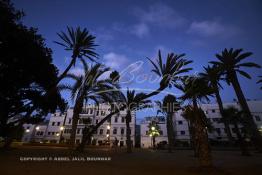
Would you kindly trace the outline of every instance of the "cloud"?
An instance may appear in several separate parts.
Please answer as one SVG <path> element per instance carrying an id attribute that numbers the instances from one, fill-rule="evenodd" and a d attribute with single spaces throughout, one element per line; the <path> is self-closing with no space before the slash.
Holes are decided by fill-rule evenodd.
<path id="1" fill-rule="evenodd" d="M 172 28 L 181 26 L 185 24 L 186 20 L 186 19 L 177 13 L 174 9 L 167 5 L 162 3 L 154 3 L 156 4 L 152 4 L 148 9 L 135 8 L 133 12 L 135 16 L 137 16 L 140 21 L 147 24 L 155 25 L 161 27 L 170 27 Z"/>
<path id="2" fill-rule="evenodd" d="M 141 24 L 134 25 L 131 30 L 130 32 L 134 34 L 140 38 L 142 38 L 149 35 L 149 29 L 148 25 L 144 23 L 139 23 Z"/>
<path id="3" fill-rule="evenodd" d="M 104 64 L 109 67 L 113 69 L 119 69 L 123 66 L 124 66 L 128 63 L 128 59 L 125 55 L 119 54 L 112 52 L 110 52 L 108 53 L 103 56 Z"/>
<path id="4" fill-rule="evenodd" d="M 74 67 L 74 68 L 70 70 L 70 73 L 77 75 L 84 75 L 84 69 L 80 67 Z"/>
<path id="5" fill-rule="evenodd" d="M 193 21 L 187 31 L 187 33 L 192 34 L 196 34 L 200 36 L 206 37 L 215 36 L 229 37 L 235 35 L 240 32 L 239 31 L 236 27 L 223 24 L 221 22 L 215 21 Z"/>

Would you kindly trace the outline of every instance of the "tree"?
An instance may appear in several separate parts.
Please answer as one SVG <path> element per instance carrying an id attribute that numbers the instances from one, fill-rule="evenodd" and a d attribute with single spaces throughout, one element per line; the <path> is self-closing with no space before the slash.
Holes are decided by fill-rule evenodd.
<path id="1" fill-rule="evenodd" d="M 262 80 L 262 76 L 259 76 L 260 79 L 261 77 L 261 79 L 257 81 L 257 84 L 259 84 L 259 83 L 262 84 Z M 262 86 L 260 88 L 262 91 Z"/>
<path id="2" fill-rule="evenodd" d="M 124 98 L 124 102 L 127 107 L 126 110 L 127 110 L 126 119 L 126 139 L 127 149 L 127 153 L 131 153 L 132 151 L 131 133 L 130 124 L 132 117 L 132 112 L 135 111 L 150 107 L 150 100 L 143 99 L 144 93 L 135 93 L 135 90 L 127 90 L 126 96 Z"/>
<path id="3" fill-rule="evenodd" d="M 89 34 L 88 30 L 86 28 L 82 29 L 79 26 L 75 29 L 71 27 L 67 27 L 67 35 L 66 33 L 62 31 L 56 34 L 61 38 L 62 42 L 59 42 L 55 41 L 55 43 L 56 43 L 66 48 L 64 49 L 71 52 L 72 50 L 72 54 L 70 63 L 64 71 L 59 77 L 56 83 L 57 84 L 66 76 L 68 72 L 71 68 L 73 66 L 76 64 L 77 58 L 83 58 L 83 57 L 87 58 L 92 61 L 95 61 L 95 59 L 98 55 L 95 51 L 95 46 L 97 46 L 95 43 L 95 38 L 94 36 Z"/>
<path id="4" fill-rule="evenodd" d="M 148 131 L 149 136 L 152 138 L 153 148 L 155 148 L 155 138 L 160 135 L 160 128 L 156 121 L 151 121 L 148 126 L 149 130 Z"/>
<path id="5" fill-rule="evenodd" d="M 5 138 L 6 143 L 4 147 L 8 148 L 13 139 L 24 123 L 40 122 L 49 112 L 54 112 L 59 106 L 61 110 L 65 110 L 66 105 L 65 101 L 62 98 L 56 86 L 49 95 L 45 95 L 51 84 L 54 84 L 57 80 L 58 69 L 52 62 L 52 50 L 45 45 L 43 36 L 39 35 L 36 28 L 29 28 L 23 25 L 20 21 L 24 14 L 22 12 L 15 10 L 9 0 L 0 1 L 0 23 L 1 27 L 0 32 L 0 79 L 2 83 L 0 89 L 0 136 Z"/>
<path id="6" fill-rule="evenodd" d="M 173 122 L 173 117 L 176 111 L 178 111 L 180 108 L 180 104 L 177 100 L 175 96 L 168 94 L 170 95 L 166 95 L 163 100 L 163 102 L 162 104 L 159 100 L 157 103 L 160 108 L 160 110 L 159 111 L 166 115 L 166 123 L 168 139 L 168 151 L 171 153 L 174 147 L 175 138 Z"/>
<path id="7" fill-rule="evenodd" d="M 184 93 L 180 98 L 180 99 L 184 101 L 187 100 L 192 101 L 193 105 L 192 107 L 194 114 L 194 119 L 192 124 L 195 126 L 193 126 L 195 133 L 195 141 L 198 154 L 199 152 L 199 159 L 201 168 L 202 167 L 212 167 L 212 159 L 210 146 L 208 140 L 207 127 L 208 129 L 208 122 L 205 114 L 198 106 L 198 101 L 209 100 L 208 96 L 209 96 L 214 93 L 211 87 L 209 86 L 207 81 L 201 77 L 197 76 L 188 76 L 181 79 L 182 83 L 175 86 L 179 89 Z"/>
<path id="8" fill-rule="evenodd" d="M 227 120 L 233 125 L 236 132 L 237 137 L 240 145 L 241 152 L 243 156 L 249 156 L 250 154 L 248 150 L 246 142 L 241 133 L 239 128 L 239 124 L 243 124 L 244 120 L 242 115 L 243 113 L 236 108 L 232 106 L 230 106 L 224 110 L 226 118 L 226 120 Z"/>
<path id="9" fill-rule="evenodd" d="M 222 88 L 221 84 L 219 82 L 221 79 L 221 73 L 219 68 L 215 66 L 210 67 L 211 66 L 205 67 L 204 68 L 204 72 L 199 74 L 201 76 L 207 80 L 210 84 L 210 85 L 213 89 L 216 97 L 217 102 L 220 112 L 222 118 L 222 122 L 223 122 L 225 126 L 225 130 L 228 138 L 230 142 L 233 142 L 234 139 L 233 138 L 230 129 L 229 124 L 228 124 L 223 111 L 224 110 L 222 100 L 219 91 L 220 88 Z"/>
<path id="10" fill-rule="evenodd" d="M 111 92 L 114 92 L 116 87 L 115 86 L 110 79 L 101 79 L 101 76 L 105 73 L 109 71 L 109 68 L 104 68 L 101 64 L 97 64 L 89 68 L 88 66 L 82 58 L 81 60 L 84 66 L 84 71 L 85 71 L 84 75 L 81 75 L 67 74 L 66 78 L 67 77 L 72 79 L 76 81 L 75 82 L 72 86 L 68 85 L 65 85 L 59 86 L 63 89 L 67 89 L 71 91 L 71 97 L 72 99 L 75 103 L 73 111 L 72 124 L 72 129 L 70 137 L 70 146 L 74 148 L 77 125 L 79 119 L 79 115 L 82 111 L 84 101 L 88 101 L 91 100 L 98 104 L 106 101 L 110 102 L 109 100 L 114 97 Z"/>
<path id="11" fill-rule="evenodd" d="M 184 58 L 185 54 L 177 55 L 173 53 L 168 54 L 165 62 L 163 62 L 160 50 L 159 49 L 157 61 L 155 62 L 148 58 L 151 63 L 153 66 L 152 72 L 156 73 L 160 78 L 160 83 L 159 88 L 147 94 L 144 94 L 141 100 L 144 100 L 158 94 L 162 91 L 168 87 L 173 85 L 178 79 L 180 74 L 186 73 L 187 72 L 193 68 L 184 68 L 189 64 L 193 62 L 188 60 Z M 87 135 L 82 141 L 81 145 L 78 148 L 79 151 L 83 151 L 84 147 L 85 144 L 90 136 L 106 121 L 116 114 L 119 113 L 120 110 L 124 110 L 127 106 L 123 105 L 118 105 L 119 107 L 114 109 L 114 110 L 99 122 Z M 119 95 L 122 96 L 124 95 Z"/>
<path id="12" fill-rule="evenodd" d="M 217 66 L 218 66 L 222 73 L 225 77 L 227 83 L 232 85 L 234 89 L 240 105 L 245 115 L 245 120 L 248 122 L 245 122 L 246 126 L 245 127 L 249 129 L 252 134 L 252 139 L 255 144 L 259 150 L 260 151 L 262 151 L 262 137 L 259 132 L 254 120 L 252 116 L 246 100 L 243 92 L 240 85 L 237 74 L 239 74 L 251 80 L 251 76 L 246 72 L 240 69 L 244 67 L 251 68 L 261 68 L 261 66 L 255 63 L 251 62 L 243 62 L 243 61 L 253 54 L 249 52 L 242 53 L 243 49 L 238 49 L 234 50 L 231 48 L 230 50 L 224 49 L 221 54 L 216 54 L 218 61 L 213 61 L 209 63 L 211 63 Z"/>

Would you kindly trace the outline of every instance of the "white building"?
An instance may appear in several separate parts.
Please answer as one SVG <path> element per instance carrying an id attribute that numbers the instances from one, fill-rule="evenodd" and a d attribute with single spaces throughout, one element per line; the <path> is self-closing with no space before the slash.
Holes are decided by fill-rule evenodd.
<path id="1" fill-rule="evenodd" d="M 217 104 L 201 104 L 200 106 L 207 116 L 208 120 L 210 120 L 212 124 L 212 125 L 215 129 L 215 131 L 211 133 L 208 133 L 210 139 L 218 141 L 227 141 L 227 136 L 225 131 L 224 124 L 220 122 L 221 118 L 219 108 Z M 188 126 L 188 122 L 181 116 L 182 110 L 179 110 L 179 111 L 175 113 L 173 117 L 174 125 L 174 129 L 175 137 L 176 141 L 181 142 L 188 142 L 189 144 L 190 136 Z M 247 101 L 249 107 L 252 115 L 258 127 L 262 129 L 262 101 Z M 147 133 L 148 129 L 148 124 L 146 121 L 142 121 L 144 122 L 141 122 L 141 147 L 149 147 L 151 146 L 150 137 Z M 235 102 L 236 103 L 224 103 L 224 108 L 226 108 L 230 106 L 233 106 L 239 109 L 241 109 L 240 108 L 239 104 Z M 160 138 L 156 138 L 156 144 L 163 140 L 167 140 L 167 135 L 163 134 Z M 235 130 L 233 126 L 230 126 L 232 135 L 233 137 L 237 137 L 236 136 Z M 161 124 L 161 131 L 162 129 L 164 134 L 166 131 L 166 124 L 162 123 Z"/>
<path id="2" fill-rule="evenodd" d="M 126 114 L 126 110 L 122 110 L 117 114 L 112 116 L 110 120 L 108 120 L 102 124 L 92 138 L 92 145 L 112 144 L 117 138 L 119 146 L 126 146 L 126 125 L 125 120 Z M 65 113 L 61 113 L 57 112 L 51 115 L 49 122 L 46 126 L 41 142 L 45 142 L 57 143 L 62 142 L 68 142 L 70 137 L 72 121 L 73 113 L 73 109 L 69 108 Z M 82 133 L 85 126 L 95 125 L 99 122 L 110 113 L 110 105 L 105 104 L 101 104 L 98 106 L 90 104 L 83 108 L 82 112 L 79 119 L 76 134 L 76 143 L 80 143 L 82 139 Z M 24 125 L 25 131 L 24 137 L 23 141 L 28 142 L 34 140 L 40 141 L 40 137 L 36 138 L 35 131 L 36 126 L 32 125 Z M 134 146 L 135 134 L 135 113 L 132 113 L 132 118 L 130 123 L 131 131 L 131 139 Z M 89 125 L 84 124 L 83 119 L 88 119 L 91 121 Z M 40 126 L 41 129 L 45 127 Z M 27 129 L 29 126 L 29 132 Z"/>

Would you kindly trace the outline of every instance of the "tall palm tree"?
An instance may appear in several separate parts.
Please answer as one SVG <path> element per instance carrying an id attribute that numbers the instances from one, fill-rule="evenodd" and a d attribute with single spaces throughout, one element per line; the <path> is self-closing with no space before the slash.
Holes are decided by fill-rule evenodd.
<path id="1" fill-rule="evenodd" d="M 247 145 L 244 138 L 243 137 L 241 133 L 238 125 L 243 123 L 242 113 L 243 115 L 243 113 L 236 108 L 232 106 L 229 107 L 225 109 L 224 110 L 225 115 L 227 120 L 234 126 L 236 133 L 240 146 L 241 152 L 243 156 L 249 156 L 250 154 L 247 148 Z"/>
<path id="2" fill-rule="evenodd" d="M 168 138 L 168 151 L 171 152 L 172 152 L 173 148 L 174 148 L 175 136 L 173 122 L 173 117 L 176 111 L 178 111 L 180 108 L 180 104 L 177 100 L 175 96 L 168 94 L 170 95 L 165 96 L 162 103 L 159 101 L 157 101 L 157 103 L 160 108 L 159 112 L 161 112 L 166 115 L 167 134 Z"/>
<path id="3" fill-rule="evenodd" d="M 135 111 L 150 107 L 151 107 L 150 103 L 152 102 L 149 100 L 143 99 L 144 93 L 135 93 L 135 90 L 127 90 L 126 96 L 124 98 L 124 103 L 125 103 L 127 107 L 126 122 L 126 136 L 127 152 L 130 153 L 132 152 L 132 148 L 131 135 L 130 123 L 132 118 L 132 112 Z"/>
<path id="4" fill-rule="evenodd" d="M 159 88 L 147 94 L 144 94 L 142 99 L 140 100 L 145 100 L 160 93 L 162 91 L 168 87 L 174 85 L 179 78 L 180 75 L 189 71 L 193 69 L 191 68 L 186 68 L 192 61 L 184 58 L 185 54 L 177 55 L 173 53 L 168 54 L 166 59 L 165 62 L 163 61 L 160 50 L 159 49 L 158 56 L 158 57 L 155 62 L 148 58 L 151 63 L 153 66 L 152 72 L 156 73 L 160 78 L 160 84 Z M 83 152 L 85 142 L 87 142 L 87 138 L 91 135 L 106 121 L 116 114 L 121 110 L 125 109 L 126 107 L 125 105 L 121 105 L 121 107 L 120 107 L 115 110 L 114 110 L 99 122 L 87 135 L 83 140 L 81 144 L 81 148 L 79 145 L 79 150 Z"/>
<path id="5" fill-rule="evenodd" d="M 208 67 L 204 67 L 204 72 L 199 74 L 201 76 L 207 80 L 210 84 L 210 85 L 213 89 L 216 97 L 217 102 L 220 112 L 222 119 L 223 122 L 225 126 L 225 130 L 228 138 L 230 142 L 233 142 L 234 140 L 231 133 L 229 125 L 225 117 L 223 110 L 224 110 L 222 100 L 219 91 L 220 88 L 222 88 L 221 84 L 219 82 L 221 79 L 221 74 L 220 70 L 217 66 L 213 65 L 211 68 L 208 64 Z"/>
<path id="6" fill-rule="evenodd" d="M 115 91 L 115 86 L 110 79 L 100 79 L 102 75 L 108 71 L 109 71 L 109 68 L 104 68 L 101 64 L 97 64 L 89 68 L 87 64 L 83 64 L 86 66 L 84 66 L 85 74 L 81 75 L 67 74 L 66 78 L 67 77 L 72 79 L 76 81 L 75 82 L 71 87 L 70 85 L 62 86 L 60 87 L 67 89 L 71 91 L 71 97 L 72 99 L 75 103 L 73 111 L 72 124 L 72 129 L 70 137 L 70 146 L 73 147 L 75 143 L 75 140 L 77 125 L 79 119 L 79 115 L 81 112 L 83 107 L 84 101 L 92 100 L 93 101 L 97 103 L 107 100 L 114 97 L 111 92 Z"/>
<path id="7" fill-rule="evenodd" d="M 189 132 L 190 138 L 190 144 L 194 151 L 194 156 L 197 157 L 199 156 L 198 151 L 196 140 L 195 127 L 195 122 L 196 124 L 195 119 L 196 118 L 195 115 L 194 111 L 192 107 L 193 106 L 188 105 L 186 106 L 184 106 L 182 110 L 183 110 L 182 114 L 181 114 L 183 118 L 185 118 L 188 123 Z"/>
<path id="8" fill-rule="evenodd" d="M 257 81 L 257 85 L 258 83 L 262 84 L 262 76 L 259 76 L 260 80 Z M 262 91 L 262 86 L 260 88 Z"/>
<path id="9" fill-rule="evenodd" d="M 203 78 L 198 76 L 189 76 L 182 79 L 182 83 L 175 86 L 179 89 L 184 93 L 180 98 L 180 99 L 184 101 L 187 100 L 192 101 L 193 105 L 192 109 L 193 109 L 195 117 L 194 121 L 195 137 L 197 149 L 199 156 L 200 166 L 205 167 L 211 167 L 212 165 L 212 159 L 210 146 L 208 140 L 208 136 L 207 132 L 208 122 L 206 117 L 204 113 L 198 106 L 198 101 L 209 100 L 208 96 L 209 96 L 214 93 L 213 92 L 213 88 L 209 86 L 207 81 Z"/>
<path id="10" fill-rule="evenodd" d="M 234 50 L 231 48 L 230 50 L 224 49 L 221 54 L 216 54 L 218 61 L 215 61 L 209 62 L 219 67 L 221 71 L 225 76 L 227 83 L 232 85 L 234 89 L 240 105 L 245 115 L 247 122 L 245 122 L 247 129 L 248 127 L 252 134 L 252 139 L 255 144 L 260 151 L 262 151 L 262 137 L 259 132 L 254 120 L 252 116 L 246 100 L 243 92 L 240 85 L 237 74 L 239 74 L 251 80 L 251 76 L 246 72 L 240 69 L 244 67 L 251 68 L 261 68 L 261 66 L 255 63 L 251 62 L 243 62 L 243 61 L 253 54 L 249 52 L 242 53 L 243 49 L 238 49 Z"/>
<path id="11" fill-rule="evenodd" d="M 55 41 L 55 43 L 56 43 L 66 48 L 64 49 L 71 52 L 72 50 L 72 54 L 70 63 L 64 71 L 58 78 L 57 82 L 55 83 L 57 84 L 65 77 L 71 68 L 73 66 L 76 64 L 77 58 L 83 58 L 85 57 L 94 62 L 98 55 L 95 51 L 95 46 L 97 46 L 95 43 L 95 38 L 93 35 L 89 34 L 88 30 L 86 28 L 82 29 L 79 26 L 75 29 L 71 27 L 67 27 L 67 33 L 63 32 L 57 33 L 58 37 L 59 36 L 62 41 L 60 42 Z"/>

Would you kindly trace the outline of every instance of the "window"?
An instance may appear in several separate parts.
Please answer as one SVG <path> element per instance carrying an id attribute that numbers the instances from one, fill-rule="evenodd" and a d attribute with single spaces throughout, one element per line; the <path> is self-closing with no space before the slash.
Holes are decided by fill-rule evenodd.
<path id="1" fill-rule="evenodd" d="M 68 122 L 68 124 L 71 124 L 72 119 L 70 118 Z"/>
<path id="2" fill-rule="evenodd" d="M 77 129 L 77 134 L 80 134 L 81 129 Z"/>
<path id="3" fill-rule="evenodd" d="M 96 120 L 96 124 L 98 124 L 99 120 L 97 118 Z"/>
<path id="4" fill-rule="evenodd" d="M 123 123 L 125 122 L 125 118 L 123 116 L 121 119 L 122 124 Z"/>
<path id="5" fill-rule="evenodd" d="M 109 124 L 111 121 L 110 117 L 107 121 Z"/>
<path id="6" fill-rule="evenodd" d="M 115 117 L 115 121 L 113 122 L 117 123 L 118 121 L 118 117 Z"/>
<path id="7" fill-rule="evenodd" d="M 183 121 L 178 121 L 178 124 L 181 125 L 183 124 Z"/>
<path id="8" fill-rule="evenodd" d="M 27 129 L 30 129 L 30 126 L 27 126 Z"/>
<path id="9" fill-rule="evenodd" d="M 48 132 L 48 135 L 52 134 L 50 133 L 52 132 Z"/>
<path id="10" fill-rule="evenodd" d="M 146 135 L 149 135 L 149 133 L 150 132 L 146 131 Z"/>
<path id="11" fill-rule="evenodd" d="M 261 121 L 261 120 L 260 116 L 255 116 L 256 121 Z"/>
<path id="12" fill-rule="evenodd" d="M 205 114 L 208 114 L 208 110 L 207 111 L 206 109 Z"/>
<path id="13" fill-rule="evenodd" d="M 121 135 L 123 135 L 125 133 L 124 128 L 121 128 Z"/>
<path id="14" fill-rule="evenodd" d="M 96 115 L 98 116 L 99 115 L 99 111 L 96 111 Z"/>
<path id="15" fill-rule="evenodd" d="M 161 129 L 159 132 L 160 135 L 163 135 L 163 131 Z"/>
<path id="16" fill-rule="evenodd" d="M 110 134 L 110 130 L 108 128 L 106 134 Z"/>
<path id="17" fill-rule="evenodd" d="M 217 111 L 214 109 L 212 109 L 212 113 L 215 113 Z"/>
<path id="18" fill-rule="evenodd" d="M 182 135 L 185 135 L 185 131 L 180 131 L 181 136 Z"/>
<path id="19" fill-rule="evenodd" d="M 103 133 L 103 129 L 100 129 L 99 134 L 102 135 Z"/>
<path id="20" fill-rule="evenodd" d="M 56 132 L 52 132 L 52 135 L 56 134 L 54 133 Z"/>
<path id="21" fill-rule="evenodd" d="M 117 128 L 114 128 L 113 130 L 113 134 L 117 134 Z"/>
<path id="22" fill-rule="evenodd" d="M 57 122 L 57 126 L 60 126 L 60 122 Z"/>
<path id="23" fill-rule="evenodd" d="M 90 114 L 93 114 L 93 109 L 90 109 Z"/>
<path id="24" fill-rule="evenodd" d="M 55 122 L 52 122 L 52 126 L 56 125 L 55 124 Z"/>
<path id="25" fill-rule="evenodd" d="M 232 128 L 232 132 L 235 133 L 236 133 L 236 128 Z"/>

